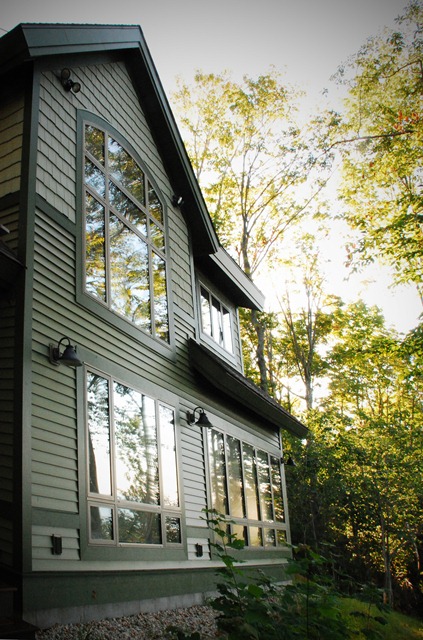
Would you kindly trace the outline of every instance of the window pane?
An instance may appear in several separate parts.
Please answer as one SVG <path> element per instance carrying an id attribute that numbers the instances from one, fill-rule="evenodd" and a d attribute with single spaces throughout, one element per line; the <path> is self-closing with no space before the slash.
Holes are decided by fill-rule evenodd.
<path id="1" fill-rule="evenodd" d="M 236 535 L 237 539 L 243 541 L 246 546 L 248 545 L 247 531 L 247 527 L 242 525 L 235 524 L 233 525 L 232 526 L 232 534 Z"/>
<path id="2" fill-rule="evenodd" d="M 85 230 L 86 238 L 86 262 L 85 266 L 86 276 L 86 291 L 103 301 L 106 301 L 106 269 L 105 246 L 105 211 L 103 206 L 94 198 L 90 195 L 86 193 L 86 226 Z"/>
<path id="3" fill-rule="evenodd" d="M 109 181 L 109 195 L 110 203 L 120 214 L 124 216 L 145 236 L 147 235 L 146 214 L 135 205 L 133 201 L 129 198 L 111 181 Z"/>
<path id="4" fill-rule="evenodd" d="M 145 205 L 144 182 L 144 173 L 133 158 L 122 148 L 122 146 L 111 138 L 109 138 L 108 147 L 108 151 L 109 171 L 141 204 Z"/>
<path id="5" fill-rule="evenodd" d="M 179 506 L 178 483 L 177 475 L 174 412 L 167 407 L 159 404 L 160 428 L 160 433 L 162 480 L 162 488 L 164 505 L 176 507 Z"/>
<path id="6" fill-rule="evenodd" d="M 165 340 L 168 341 L 169 335 L 168 307 L 167 300 L 166 271 L 165 261 L 154 252 L 152 252 L 153 285 L 154 291 L 154 318 L 155 332 L 156 336 Z"/>
<path id="7" fill-rule="evenodd" d="M 153 245 L 164 253 L 165 251 L 165 242 L 164 233 L 162 229 L 157 226 L 154 222 L 150 220 L 150 238 Z"/>
<path id="8" fill-rule="evenodd" d="M 105 186 L 105 176 L 103 172 L 93 164 L 90 160 L 86 159 L 85 162 L 85 180 L 86 184 L 96 191 L 103 198 L 105 198 L 106 191 Z"/>
<path id="9" fill-rule="evenodd" d="M 259 505 L 258 490 L 256 470 L 256 465 L 253 446 L 243 443 L 243 450 L 244 477 L 245 485 L 245 492 L 247 507 L 247 515 L 250 520 L 259 520 Z"/>
<path id="10" fill-rule="evenodd" d="M 163 224 L 163 211 L 161 203 L 157 196 L 155 191 L 151 184 L 148 184 L 149 209 L 152 216 L 161 223 Z"/>
<path id="11" fill-rule="evenodd" d="M 280 468 L 280 464 L 279 459 L 271 457 L 272 486 L 273 492 L 274 516 L 277 522 L 284 522 L 284 512 L 283 501 L 282 488 Z"/>
<path id="12" fill-rule="evenodd" d="M 85 125 L 85 147 L 88 152 L 91 153 L 100 164 L 104 165 L 104 132 L 90 125 Z"/>
<path id="13" fill-rule="evenodd" d="M 107 540 L 112 541 L 114 538 L 113 511 L 110 507 L 90 506 L 90 521 L 91 537 L 92 539 Z"/>
<path id="14" fill-rule="evenodd" d="M 111 308 L 124 316 L 139 327 L 151 332 L 150 315 L 150 296 L 148 262 L 148 251 L 146 243 L 126 226 L 116 215 L 110 214 L 109 232 L 110 236 L 110 272 Z"/>
<path id="15" fill-rule="evenodd" d="M 147 544 L 161 544 L 161 519 L 159 514 L 132 510 L 128 509 L 118 509 L 119 542 L 124 543 Z"/>
<path id="16" fill-rule="evenodd" d="M 169 543 L 181 543 L 181 525 L 180 518 L 174 517 L 166 517 L 166 523 L 165 521 L 166 531 L 166 541 Z"/>
<path id="17" fill-rule="evenodd" d="M 277 540 L 277 544 L 280 545 L 286 545 L 286 539 L 287 541 L 286 535 L 286 531 L 277 529 L 279 530 L 276 530 Z"/>
<path id="18" fill-rule="evenodd" d="M 261 519 L 272 521 L 273 519 L 272 500 L 270 480 L 270 472 L 267 453 L 261 451 L 257 451 L 258 476 L 259 484 L 259 491 L 261 511 Z"/>
<path id="19" fill-rule="evenodd" d="M 160 503 L 159 488 L 157 439 L 154 400 L 130 388 L 115 382 L 114 387 L 114 419 L 115 423 L 116 471 L 116 490 L 118 499 L 156 505 Z"/>
<path id="20" fill-rule="evenodd" d="M 238 440 L 227 435 L 226 441 L 227 447 L 227 467 L 228 477 L 229 499 L 229 512 L 232 517 L 245 517 L 245 511 L 244 492 L 242 476 L 241 457 L 241 448 L 239 440 Z"/>
<path id="21" fill-rule="evenodd" d="M 201 287 L 201 304 L 202 324 L 202 328 L 205 333 L 211 336 L 212 335 L 211 330 L 211 311 L 210 304 L 209 295 L 208 291 Z"/>
<path id="22" fill-rule="evenodd" d="M 263 546 L 263 542 L 262 529 L 259 527 L 254 526 L 250 526 L 249 529 L 250 542 L 250 546 Z"/>
<path id="23" fill-rule="evenodd" d="M 229 310 L 222 306 L 222 314 L 223 330 L 224 346 L 228 351 L 232 352 L 233 350 L 232 338 L 231 323 L 231 319 Z"/>
<path id="24" fill-rule="evenodd" d="M 93 373 L 88 373 L 87 378 L 87 408 L 88 430 L 89 474 L 89 492 L 111 496 L 111 468 L 109 402 L 109 387 L 108 380 Z"/>
<path id="25" fill-rule="evenodd" d="M 222 514 L 228 514 L 228 505 L 226 485 L 226 472 L 225 463 L 224 440 L 223 434 L 211 429 L 207 430 L 209 442 L 211 480 L 212 507 Z"/>
<path id="26" fill-rule="evenodd" d="M 264 528 L 264 540 L 265 546 L 269 547 L 270 546 L 276 546 L 276 540 L 275 533 L 274 529 Z"/>
<path id="27" fill-rule="evenodd" d="M 212 335 L 215 341 L 219 343 L 223 347 L 223 332 L 221 311 L 221 307 L 220 303 L 216 298 L 212 297 Z"/>

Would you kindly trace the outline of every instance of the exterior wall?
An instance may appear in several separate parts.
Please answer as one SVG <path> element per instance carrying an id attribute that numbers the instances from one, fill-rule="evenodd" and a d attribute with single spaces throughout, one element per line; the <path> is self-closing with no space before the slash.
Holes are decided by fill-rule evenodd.
<path id="1" fill-rule="evenodd" d="M 24 105 L 23 96 L 22 95 L 11 98 L 2 105 L 0 112 L 0 197 L 18 191 L 20 187 L 23 128 Z"/>
<path id="2" fill-rule="evenodd" d="M 26 620 L 45 625 L 64 620 L 64 612 L 56 609 L 58 601 L 68 610 L 67 619 L 88 619 L 105 614 L 105 608 L 117 602 L 126 602 L 132 613 L 142 608 L 141 602 L 174 596 L 179 603 L 190 593 L 192 601 L 213 585 L 214 563 L 210 561 L 209 531 L 200 517 L 207 504 L 206 450 L 203 435 L 199 427 L 186 425 L 186 411 L 203 405 L 215 424 L 236 436 L 247 433 L 252 443 L 258 443 L 275 454 L 280 450 L 277 434 L 257 427 L 252 420 L 240 421 L 235 410 L 224 406 L 216 394 L 204 392 L 189 367 L 187 344 L 197 333 L 195 292 L 188 230 L 180 212 L 170 204 L 173 192 L 124 64 L 113 62 L 103 65 L 72 68 L 72 74 L 82 85 L 81 93 L 64 92 L 58 80 L 58 71 L 47 71 L 41 75 L 34 231 L 32 330 L 32 402 L 31 429 L 32 572 L 24 582 L 23 605 Z M 166 202 L 171 273 L 170 288 L 174 323 L 173 342 L 169 348 L 149 339 L 138 339 L 131 333 L 127 333 L 98 307 L 98 314 L 75 295 L 82 276 L 79 249 L 82 231 L 78 223 L 78 153 L 82 153 L 77 140 L 78 109 L 90 112 L 106 120 L 121 133 L 139 154 L 155 180 Z M 57 367 L 48 362 L 48 345 L 68 335 L 84 363 L 155 395 L 175 407 L 177 443 L 181 465 L 180 473 L 182 504 L 183 549 L 173 554 L 165 550 L 126 549 L 94 549 L 88 545 L 87 535 L 85 414 L 84 403 L 84 368 Z M 279 568 L 286 552 L 277 549 L 265 558 L 260 550 L 250 562 Z M 62 555 L 52 554 L 51 535 L 62 536 Z M 203 545 L 203 558 L 196 557 L 196 543 Z"/>

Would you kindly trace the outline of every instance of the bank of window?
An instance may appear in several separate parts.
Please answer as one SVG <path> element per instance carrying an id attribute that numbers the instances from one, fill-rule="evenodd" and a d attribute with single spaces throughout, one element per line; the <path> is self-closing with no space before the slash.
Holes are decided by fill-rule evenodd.
<path id="1" fill-rule="evenodd" d="M 92 372 L 87 372 L 87 437 L 89 494 L 88 498 L 90 539 L 91 543 L 119 545 L 158 545 L 181 544 L 181 524 L 175 434 L 175 416 L 173 408 L 107 376 Z"/>
<path id="2" fill-rule="evenodd" d="M 128 151 L 108 132 L 87 123 L 84 128 L 84 149 L 85 273 L 85 291 L 112 311 L 129 321 L 142 330 L 162 340 L 169 341 L 169 328 L 167 282 L 167 253 L 163 206 L 157 192 L 140 166 Z"/>
<path id="3" fill-rule="evenodd" d="M 233 532 L 250 547 L 273 547 L 286 544 L 286 533 L 280 464 L 280 459 L 267 452 L 214 429 L 209 429 L 208 434 L 208 444 L 212 508 L 227 516 L 236 523 L 231 525 Z"/>
<path id="4" fill-rule="evenodd" d="M 228 308 L 226 307 L 201 284 L 200 289 L 201 319 L 202 323 L 202 331 L 209 336 L 223 348 L 232 353 L 233 349 L 232 331 L 231 314 Z"/>

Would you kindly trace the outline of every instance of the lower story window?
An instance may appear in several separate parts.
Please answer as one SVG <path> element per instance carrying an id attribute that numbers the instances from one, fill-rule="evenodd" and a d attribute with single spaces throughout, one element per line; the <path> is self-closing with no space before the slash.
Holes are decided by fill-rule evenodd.
<path id="1" fill-rule="evenodd" d="M 208 432 L 208 443 L 212 507 L 236 523 L 232 525 L 232 532 L 245 541 L 246 546 L 257 547 L 273 547 L 286 544 L 286 532 L 280 464 L 279 458 L 238 439 L 211 428 Z"/>
<path id="2" fill-rule="evenodd" d="M 121 545 L 125 544 L 152 545 L 181 544 L 181 525 L 176 450 L 174 409 L 165 404 L 103 374 L 87 372 L 87 431 L 90 539 L 92 543 Z"/>

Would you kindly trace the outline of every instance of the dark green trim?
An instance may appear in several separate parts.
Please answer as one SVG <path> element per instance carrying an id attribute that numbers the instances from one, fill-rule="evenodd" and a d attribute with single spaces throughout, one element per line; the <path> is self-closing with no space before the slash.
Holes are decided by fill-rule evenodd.
<path id="1" fill-rule="evenodd" d="M 31 543 L 32 539 L 31 524 L 31 388 L 32 376 L 31 372 L 32 348 L 32 303 L 34 256 L 33 246 L 34 226 L 36 164 L 39 104 L 39 75 L 32 65 L 26 68 L 25 77 L 25 98 L 21 171 L 21 184 L 19 208 L 18 245 L 18 257 L 26 266 L 19 280 L 17 291 L 15 369 L 15 386 L 14 481 L 14 501 L 15 507 L 14 536 L 14 566 L 17 571 L 29 571 L 32 563 Z"/>
<path id="2" fill-rule="evenodd" d="M 65 216 L 38 194 L 35 194 L 35 206 L 36 208 L 69 233 L 75 236 L 76 234 L 76 224 L 74 223 Z"/>

